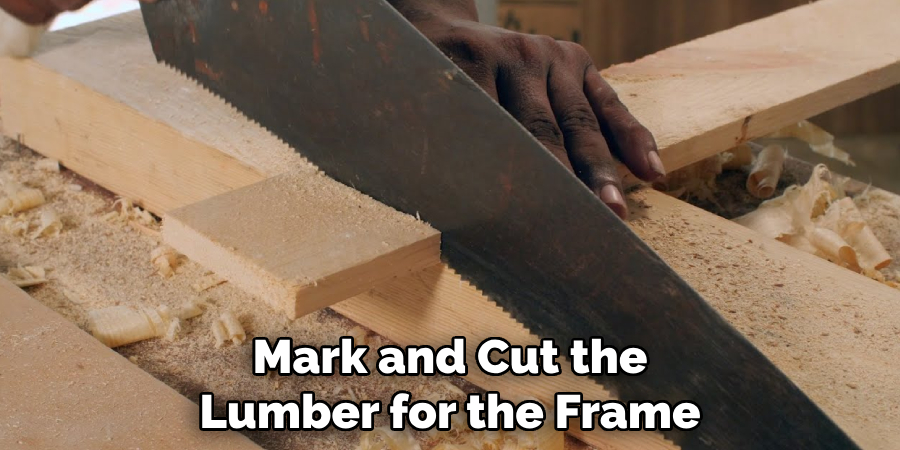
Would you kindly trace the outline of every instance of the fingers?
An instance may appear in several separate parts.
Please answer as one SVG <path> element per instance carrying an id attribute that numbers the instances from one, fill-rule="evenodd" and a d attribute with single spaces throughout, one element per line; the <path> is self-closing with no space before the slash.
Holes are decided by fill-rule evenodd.
<path id="1" fill-rule="evenodd" d="M 583 72 L 577 69 L 578 65 L 569 65 L 557 64 L 550 72 L 548 82 L 549 96 L 556 120 L 562 132 L 569 159 L 577 176 L 606 204 L 619 216 L 624 219 L 627 215 L 627 208 L 622 192 L 615 161 L 610 152 L 596 116 L 584 93 Z M 570 64 L 578 64 L 575 59 L 569 59 Z"/>
<path id="2" fill-rule="evenodd" d="M 556 122 L 555 117 L 547 91 L 547 75 L 543 70 L 519 68 L 517 69 L 501 69 L 497 81 L 499 103 L 508 111 L 540 142 L 570 170 L 573 170 L 566 151 L 562 132 Z"/>
<path id="3" fill-rule="evenodd" d="M 462 70 L 492 98 L 499 103 L 497 84 L 497 75 L 495 71 L 489 69 L 489 66 L 483 65 L 464 63 L 456 63 Z M 153 1 L 157 0 L 149 0 Z"/>
<path id="4" fill-rule="evenodd" d="M 656 142 L 652 135 L 628 110 L 611 87 L 600 75 L 594 66 L 590 65 L 585 73 L 584 86 L 584 93 L 591 105 L 599 121 L 600 127 L 606 137 L 611 152 L 615 155 L 638 177 L 646 181 L 654 181 L 664 176 L 666 172 L 658 153 Z"/>

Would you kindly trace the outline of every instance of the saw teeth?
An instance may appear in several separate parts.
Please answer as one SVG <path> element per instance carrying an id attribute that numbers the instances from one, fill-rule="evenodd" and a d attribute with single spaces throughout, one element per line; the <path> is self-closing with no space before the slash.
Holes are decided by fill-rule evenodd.
<path id="1" fill-rule="evenodd" d="M 247 115 L 228 100 L 212 90 L 200 80 L 189 75 L 173 64 L 161 58 L 159 62 L 176 73 L 181 77 L 202 89 L 203 91 L 219 100 L 230 109 L 238 114 L 250 123 L 263 130 L 284 146 L 291 149 L 296 153 L 302 157 L 304 162 L 315 168 L 315 170 L 321 172 L 321 169 L 315 164 L 304 157 L 302 152 L 285 141 L 281 137 L 274 133 L 267 127 Z"/>
<path id="2" fill-rule="evenodd" d="M 490 294 L 481 289 L 472 278 L 456 270 L 442 254 L 441 259 L 463 281 L 470 285 L 483 296 L 499 307 L 503 312 L 518 324 L 535 336 L 542 336 L 553 339 L 558 343 L 564 341 L 562 337 L 540 332 L 528 327 L 520 318 L 520 311 L 515 307 L 516 301 L 507 299 L 502 296 Z M 228 100 L 212 90 L 200 80 L 194 78 L 166 60 L 159 60 L 162 64 L 171 69 L 180 76 L 190 81 L 208 93 L 221 101 L 234 111 L 251 123 L 264 130 L 284 145 L 298 153 L 306 163 L 310 164 L 317 172 L 324 173 L 317 165 L 310 161 L 297 149 L 289 144 L 267 127 L 245 114 Z M 588 377 L 613 397 L 617 397 L 615 386 L 610 384 L 608 379 L 603 380 L 597 377 Z M 678 448 L 671 431 L 662 431 L 662 435 L 666 441 Z"/>

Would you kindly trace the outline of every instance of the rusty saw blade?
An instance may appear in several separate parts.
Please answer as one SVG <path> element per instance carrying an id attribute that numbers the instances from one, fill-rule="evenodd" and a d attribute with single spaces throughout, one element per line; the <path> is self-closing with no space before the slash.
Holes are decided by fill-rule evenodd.
<path id="1" fill-rule="evenodd" d="M 535 139 L 384 0 L 280 1 L 236 0 L 169 0 L 141 6 L 156 57 L 196 80 L 289 144 L 330 176 L 404 212 L 419 215 L 442 232 L 442 256 L 448 264 L 538 336 L 555 339 L 565 352 L 573 340 L 602 336 L 606 345 L 643 347 L 649 358 L 648 370 L 638 376 L 594 377 L 624 401 L 695 401 L 703 411 L 701 425 L 692 431 L 666 430 L 662 433 L 686 450 L 739 449 L 789 450 L 856 449 L 856 445 L 794 384 L 715 311 Z"/>

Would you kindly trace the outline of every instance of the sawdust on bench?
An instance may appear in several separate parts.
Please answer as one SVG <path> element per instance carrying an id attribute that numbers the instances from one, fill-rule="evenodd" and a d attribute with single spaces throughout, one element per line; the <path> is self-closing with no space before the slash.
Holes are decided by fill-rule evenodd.
<path id="1" fill-rule="evenodd" d="M 840 411 L 839 425 L 846 429 L 865 430 L 869 435 L 863 447 L 885 450 L 896 448 L 883 444 L 895 442 L 896 424 L 900 423 L 900 386 L 889 362 L 899 358 L 900 321 L 881 316 L 888 307 L 871 308 L 872 299 L 848 286 L 820 279 L 817 273 L 791 257 L 792 253 L 781 253 L 773 248 L 784 244 L 766 239 L 747 230 L 747 236 L 736 237 L 735 223 L 720 227 L 711 220 L 699 221 L 690 217 L 692 209 L 648 207 L 640 201 L 646 193 L 639 191 L 632 194 L 632 229 L 733 325 L 740 331 L 826 411 Z M 883 222 L 887 229 L 896 234 L 897 223 Z M 896 297 L 896 307 L 900 309 L 900 290 Z M 848 277 L 860 276 L 848 270 Z"/>
<path id="2" fill-rule="evenodd" d="M 32 239 L 0 233 L 0 271 L 19 265 L 38 265 L 48 268 L 49 283 L 29 289 L 28 293 L 85 330 L 88 311 L 116 305 L 177 307 L 200 296 L 211 305 L 205 314 L 185 322 L 185 328 L 176 341 L 153 339 L 115 349 L 141 368 L 195 402 L 201 392 L 215 392 L 217 414 L 221 414 L 226 400 L 286 400 L 299 398 L 302 392 L 313 391 L 318 399 L 332 403 L 351 399 L 380 400 L 386 405 L 398 390 L 411 391 L 413 400 L 429 397 L 457 399 L 460 391 L 450 386 L 458 386 L 465 392 L 475 392 L 477 388 L 458 379 L 446 377 L 383 377 L 376 373 L 363 377 L 321 376 L 254 376 L 251 371 L 251 348 L 248 344 L 215 348 L 209 325 L 225 310 L 233 311 L 251 337 L 293 337 L 295 345 L 335 345 L 340 337 L 362 332 L 357 325 L 328 309 L 291 321 L 228 283 L 212 285 L 198 295 L 195 285 L 209 278 L 209 273 L 195 263 L 188 261 L 180 265 L 173 277 L 163 278 L 151 263 L 149 254 L 159 246 L 158 225 L 136 226 L 103 217 L 115 209 L 113 195 L 68 171 L 53 173 L 33 169 L 41 158 L 29 150 L 5 139 L 0 145 L 0 171 L 8 173 L 25 185 L 41 189 L 47 197 L 47 204 L 58 212 L 65 225 L 59 237 Z M 359 441 L 359 432 L 257 431 L 245 434 L 268 450 L 303 448 L 330 449 L 355 449 Z M 370 368 L 374 368 L 375 349 L 388 341 L 371 336 L 373 349 L 366 358 Z M 569 439 L 568 448 L 584 448 L 581 443 Z M 26 218 L 41 214 L 38 208 L 25 213 Z M 386 417 L 382 416 L 376 424 L 386 424 Z"/>

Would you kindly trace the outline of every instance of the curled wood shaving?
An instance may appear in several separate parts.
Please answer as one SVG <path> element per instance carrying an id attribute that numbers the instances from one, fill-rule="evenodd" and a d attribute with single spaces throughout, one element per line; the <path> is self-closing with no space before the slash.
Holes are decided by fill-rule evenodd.
<path id="1" fill-rule="evenodd" d="M 823 214 L 832 201 L 836 198 L 837 192 L 831 184 L 831 173 L 823 164 L 814 168 L 811 178 L 804 186 L 792 186 L 787 188 L 782 196 L 763 202 L 757 210 L 734 220 L 735 222 L 757 231 L 773 239 L 780 239 L 790 236 L 802 234 L 805 228 L 810 224 L 812 220 Z"/>
<path id="2" fill-rule="evenodd" d="M 229 340 L 227 335 L 227 331 L 222 321 L 220 320 L 214 320 L 211 324 L 211 330 L 215 343 L 216 348 L 220 348 Z"/>
<path id="3" fill-rule="evenodd" d="M 211 325 L 211 331 L 215 340 L 216 348 L 222 347 L 226 341 L 230 341 L 235 345 L 241 345 L 246 339 L 246 334 L 243 327 L 231 311 L 224 311 L 218 320 L 213 321 Z"/>
<path id="4" fill-rule="evenodd" d="M 42 159 L 35 162 L 33 166 L 35 170 L 54 173 L 60 173 L 60 165 L 58 161 L 51 159 Z"/>
<path id="5" fill-rule="evenodd" d="M 207 305 L 205 301 L 199 299 L 195 299 L 187 302 L 183 305 L 170 311 L 170 315 L 179 319 L 184 320 L 195 318 L 203 313 Z"/>
<path id="6" fill-rule="evenodd" d="M 853 200 L 843 194 L 833 186 L 831 174 L 823 164 L 814 168 L 812 177 L 805 186 L 790 186 L 781 197 L 765 202 L 754 212 L 735 219 L 736 222 L 772 238 L 780 240 L 794 247 L 816 255 L 880 281 L 884 281 L 884 276 L 878 271 L 892 264 L 891 257 L 863 219 Z"/>
<path id="7" fill-rule="evenodd" d="M 858 259 L 858 265 L 850 266 L 856 270 L 862 272 L 879 270 L 889 266 L 892 262 L 891 256 L 879 241 L 863 218 L 861 213 L 852 199 L 845 197 L 832 204 L 823 216 L 817 221 L 817 225 L 832 230 L 841 235 L 856 252 Z"/>
<path id="8" fill-rule="evenodd" d="M 785 149 L 779 145 L 770 145 L 762 150 L 757 156 L 747 181 L 747 189 L 749 193 L 755 197 L 763 199 L 770 198 L 775 192 L 783 170 L 786 153 Z"/>
<path id="9" fill-rule="evenodd" d="M 7 216 L 0 219 L 0 228 L 6 233 L 13 236 L 24 236 L 27 232 L 30 226 L 29 222 L 21 216 Z"/>
<path id="10" fill-rule="evenodd" d="M 834 145 L 834 136 L 808 121 L 802 121 L 786 127 L 768 136 L 771 138 L 793 138 L 798 139 L 808 144 L 813 152 L 836 160 L 850 166 L 856 166 L 848 153 Z"/>
<path id="11" fill-rule="evenodd" d="M 30 238 L 35 239 L 41 237 L 58 237 L 63 228 L 63 224 L 57 213 L 51 209 L 45 209 L 41 212 L 40 221 L 38 227 L 32 234 Z"/>
<path id="12" fill-rule="evenodd" d="M 156 309 L 148 308 L 135 309 L 127 306 L 114 306 L 88 312 L 88 328 L 92 335 L 108 347 L 113 348 L 165 335 L 169 324 Z"/>
<path id="13" fill-rule="evenodd" d="M 6 197 L 0 198 L 0 215 L 13 214 L 29 210 L 42 205 L 46 202 L 43 194 L 40 190 L 22 187 L 14 190 L 8 189 L 6 193 Z"/>
<path id="14" fill-rule="evenodd" d="M 715 203 L 716 177 L 723 172 L 723 163 L 730 157 L 719 154 L 673 172 L 662 179 L 653 183 L 653 188 L 666 193 L 671 196 L 679 198 L 695 198 Z"/>
<path id="15" fill-rule="evenodd" d="M 808 232 L 808 238 L 810 242 L 817 252 L 821 253 L 824 258 L 841 265 L 845 265 L 853 267 L 858 266 L 858 260 L 856 252 L 851 245 L 846 242 L 839 234 L 829 229 L 814 227 Z"/>
<path id="16" fill-rule="evenodd" d="M 29 234 L 28 232 L 32 227 L 31 221 L 21 216 L 7 216 L 0 219 L 0 230 L 12 236 L 25 236 L 27 233 L 29 238 L 33 240 L 38 238 L 47 237 L 55 237 L 59 235 L 63 228 L 63 224 L 57 213 L 51 209 L 44 209 L 41 214 L 35 230 Z"/>
<path id="17" fill-rule="evenodd" d="M 115 210 L 105 214 L 102 218 L 107 221 L 124 223 L 135 222 L 144 226 L 155 226 L 159 224 L 155 217 L 144 209 L 135 205 L 130 199 L 122 198 L 118 198 L 114 203 Z"/>
<path id="18" fill-rule="evenodd" d="M 49 282 L 48 281 L 45 268 L 38 266 L 21 266 L 13 268 L 9 268 L 5 277 L 16 286 L 22 288 L 35 286 Z"/>
<path id="19" fill-rule="evenodd" d="M 183 329 L 184 321 L 203 313 L 200 302 L 193 300 L 178 308 L 172 309 L 166 306 L 160 306 L 156 308 L 134 308 L 127 306 L 116 306 L 95 310 L 88 312 L 88 329 L 94 337 L 109 347 L 113 348 L 153 338 L 162 337 L 168 340 L 174 340 Z"/>
<path id="20" fill-rule="evenodd" d="M 166 246 L 161 246 L 151 251 L 150 259 L 151 263 L 156 268 L 159 274 L 165 278 L 171 277 L 175 272 L 179 264 L 181 256 L 173 248 Z"/>
<path id="21" fill-rule="evenodd" d="M 214 273 L 209 273 L 200 278 L 196 283 L 192 284 L 192 289 L 199 293 L 204 292 L 215 287 L 225 283 L 228 281 Z"/>
<path id="22" fill-rule="evenodd" d="M 171 320 L 169 324 L 163 337 L 168 341 L 174 341 L 177 337 L 182 331 L 182 321 L 176 317 L 175 319 Z"/>
<path id="23" fill-rule="evenodd" d="M 753 149 L 750 143 L 743 143 L 727 151 L 722 154 L 722 169 L 727 171 L 738 170 L 753 163 Z"/>

